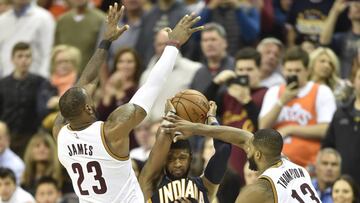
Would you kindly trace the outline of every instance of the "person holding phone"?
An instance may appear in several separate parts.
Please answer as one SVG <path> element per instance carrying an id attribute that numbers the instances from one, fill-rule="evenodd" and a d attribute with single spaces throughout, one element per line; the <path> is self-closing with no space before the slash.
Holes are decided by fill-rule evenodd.
<path id="1" fill-rule="evenodd" d="M 336 109 L 335 98 L 330 88 L 326 86 L 309 81 L 309 72 L 308 68 L 309 58 L 308 54 L 299 47 L 295 47 L 288 50 L 285 55 L 283 62 L 283 74 L 287 81 L 286 85 L 275 86 L 269 89 L 265 96 L 259 117 L 259 129 L 269 128 L 273 128 L 279 131 L 284 138 L 284 144 L 283 153 L 292 161 L 304 167 L 311 166 L 315 163 L 316 156 L 320 148 L 320 141 L 325 135 L 329 124 Z"/>
<path id="2" fill-rule="evenodd" d="M 266 92 L 267 88 L 260 86 L 260 69 L 261 57 L 260 53 L 253 48 L 244 48 L 238 52 L 235 58 L 235 63 L 236 65 L 234 71 L 230 70 L 225 70 L 219 73 L 213 80 L 205 94 L 209 100 L 215 100 L 218 105 L 218 114 L 222 124 L 254 132 L 258 129 L 258 115 L 260 111 L 263 99 Z M 244 165 L 246 162 L 246 155 L 244 151 L 237 147 L 233 147 L 230 159 L 230 165 L 241 177 L 242 183 L 244 183 L 243 171 Z M 222 85 L 226 85 L 226 90 L 220 96 L 216 97 L 216 93 L 221 86 Z"/>

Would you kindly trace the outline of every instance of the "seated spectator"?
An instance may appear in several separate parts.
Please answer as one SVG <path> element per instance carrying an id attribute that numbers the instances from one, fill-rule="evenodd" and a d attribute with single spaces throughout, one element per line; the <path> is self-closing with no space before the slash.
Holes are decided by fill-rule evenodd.
<path id="1" fill-rule="evenodd" d="M 59 203 L 59 201 L 61 198 L 61 191 L 59 190 L 58 183 L 56 180 L 51 177 L 48 177 L 44 176 L 37 181 L 35 189 L 35 198 L 37 203 Z"/>
<path id="2" fill-rule="evenodd" d="M 21 157 L 22 157 L 25 147 L 33 134 L 37 131 L 40 126 L 42 118 L 47 110 L 46 106 L 40 105 L 44 103 L 39 96 L 44 86 L 49 86 L 48 81 L 40 76 L 33 74 L 29 72 L 30 65 L 32 64 L 34 54 L 28 43 L 19 42 L 13 47 L 12 54 L 12 62 L 14 63 L 15 69 L 12 74 L 0 80 L 0 120 L 3 120 L 8 126 L 10 132 L 11 144 L 11 149 Z"/>
<path id="3" fill-rule="evenodd" d="M 184 57 L 179 53 L 176 59 L 173 71 L 171 73 L 168 77 L 164 87 L 161 92 L 158 96 L 150 112 L 147 116 L 150 120 L 158 120 L 162 118 L 164 110 L 165 103 L 167 99 L 172 97 L 179 92 L 185 89 L 189 89 L 190 84 L 193 79 L 196 72 L 202 65 L 201 63 L 195 62 L 188 59 Z M 154 43 L 155 55 L 151 59 L 144 73 L 141 75 L 140 84 L 144 83 L 148 77 L 150 72 L 156 63 L 159 59 L 165 48 L 168 38 L 166 31 L 162 30 L 156 34 Z"/>
<path id="4" fill-rule="evenodd" d="M 0 15 L 5 12 L 11 8 L 11 4 L 10 4 L 9 0 L 0 0 Z"/>
<path id="5" fill-rule="evenodd" d="M 148 121 L 144 121 L 134 129 L 134 135 L 139 147 L 135 148 L 130 151 L 130 158 L 138 160 L 144 162 L 148 159 L 149 154 L 155 142 L 156 138 L 156 134 L 161 122 L 157 121 L 151 123 Z"/>
<path id="6" fill-rule="evenodd" d="M 24 157 L 25 165 L 25 170 L 22 178 L 21 185 L 22 187 L 32 194 L 35 194 L 35 185 L 37 181 L 41 178 L 45 176 L 49 176 L 57 180 L 59 187 L 62 187 L 62 176 L 61 171 L 60 164 L 58 160 L 56 146 L 54 141 L 51 135 L 46 134 L 42 133 L 38 133 L 33 136 L 30 141 L 26 148 Z"/>
<path id="7" fill-rule="evenodd" d="M 338 58 L 332 50 L 328 48 L 319 47 L 314 51 L 310 55 L 309 69 L 310 73 L 310 79 L 316 83 L 326 85 L 333 91 L 336 100 L 339 104 L 344 102 L 348 100 L 349 94 L 349 89 L 351 89 L 350 84 L 347 83 L 339 77 L 339 72 L 340 66 Z"/>
<path id="8" fill-rule="evenodd" d="M 353 98 L 345 105 L 338 108 L 333 117 L 326 135 L 325 139 L 323 140 L 322 147 L 330 147 L 336 149 L 340 154 L 342 158 L 341 169 L 342 169 L 342 173 L 351 175 L 358 184 L 360 184 L 360 164 L 356 160 L 360 160 L 360 151 L 359 147 L 360 139 L 359 135 L 360 131 L 360 66 L 354 72 L 353 83 L 355 98 Z"/>
<path id="9" fill-rule="evenodd" d="M 9 148 L 10 144 L 10 137 L 7 126 L 4 122 L 0 121 L 0 165 L 1 167 L 5 167 L 10 169 L 15 173 L 16 177 L 16 182 L 19 183 L 22 175 L 25 168 L 25 165 L 21 158 L 18 156 Z"/>
<path id="10" fill-rule="evenodd" d="M 259 118 L 259 129 L 269 128 L 273 128 L 279 131 L 284 138 L 283 153 L 292 161 L 304 167 L 310 166 L 315 163 L 317 154 L 320 148 L 320 140 L 325 137 L 326 131 L 336 108 L 335 99 L 330 88 L 324 85 L 318 84 L 308 80 L 309 76 L 309 72 L 308 68 L 309 58 L 307 53 L 298 47 L 293 47 L 287 51 L 283 60 L 283 75 L 288 78 L 289 84 L 271 87 L 267 92 L 264 99 Z"/>
<path id="11" fill-rule="evenodd" d="M 285 81 L 283 77 L 280 72 L 280 61 L 281 61 L 284 49 L 283 44 L 278 39 L 274 38 L 266 38 L 262 40 L 261 41 L 257 47 L 257 52 L 258 50 L 261 55 L 261 62 L 260 69 L 261 79 L 261 83 L 260 81 L 261 86 L 269 88 L 275 85 L 279 85 L 285 83 Z"/>
<path id="12" fill-rule="evenodd" d="M 335 150 L 331 148 L 325 148 L 320 150 L 318 154 L 315 166 L 315 170 L 316 176 L 312 181 L 314 187 L 320 198 L 323 203 L 332 203 L 332 192 L 331 188 L 334 183 L 339 177 L 341 173 L 340 166 L 341 168 L 341 157 L 339 153 Z"/>
<path id="13" fill-rule="evenodd" d="M 34 0 L 7 0 L 12 2 L 12 8 L 0 15 L 0 78 L 6 77 L 14 71 L 16 64 L 13 63 L 13 47 L 20 42 L 24 42 L 28 44 L 32 51 L 32 62 L 29 66 L 29 72 L 48 78 L 49 74 L 49 62 L 54 39 L 55 23 L 53 18 L 48 11 L 38 6 Z"/>
<path id="14" fill-rule="evenodd" d="M 253 48 L 242 48 L 237 54 L 235 58 L 236 62 L 235 70 L 224 70 L 215 77 L 206 92 L 208 99 L 216 101 L 218 105 L 218 114 L 221 118 L 221 122 L 226 125 L 254 132 L 258 129 L 258 117 L 267 88 L 261 87 L 260 82 L 260 69 L 261 57 L 260 53 Z M 246 154 L 243 150 L 237 147 L 233 146 L 231 152 L 230 161 L 230 165 L 243 179 L 243 171 L 244 165 L 247 159 Z M 226 91 L 217 94 L 221 85 L 227 85 Z M 245 81 L 238 81 L 245 78 Z"/>
<path id="15" fill-rule="evenodd" d="M 18 185 L 17 187 L 15 174 L 10 169 L 6 168 L 0 167 L 0 202 L 9 203 L 35 203 L 35 200 L 32 195 L 27 192 L 24 190 L 19 186 Z"/>
<path id="16" fill-rule="evenodd" d="M 117 107 L 130 101 L 131 98 L 135 93 L 138 87 L 139 79 L 140 78 L 141 64 L 140 59 L 135 50 L 128 48 L 123 48 L 125 49 L 120 49 L 116 55 L 114 65 L 114 72 L 106 82 L 104 88 L 99 91 L 102 91 L 101 95 L 101 99 L 97 107 L 98 119 L 103 121 L 106 120 L 110 113 L 117 108 Z"/>
<path id="17" fill-rule="evenodd" d="M 345 79 L 350 78 L 351 70 L 351 61 L 358 51 L 359 47 L 360 39 L 360 2 L 356 1 L 336 0 L 333 5 L 330 11 L 326 21 L 324 25 L 323 31 L 321 32 L 320 43 L 323 45 L 331 45 L 332 49 L 337 53 L 340 59 L 341 66 L 340 72 L 340 76 Z M 343 32 L 335 33 L 335 25 L 338 20 L 341 13 L 345 11 L 348 6 L 349 8 L 348 17 L 351 22 L 351 28 L 348 32 Z"/>
<path id="18" fill-rule="evenodd" d="M 332 189 L 332 193 L 333 203 L 358 203 L 359 201 L 359 185 L 353 180 L 351 176 L 346 175 L 342 175 L 334 184 Z"/>

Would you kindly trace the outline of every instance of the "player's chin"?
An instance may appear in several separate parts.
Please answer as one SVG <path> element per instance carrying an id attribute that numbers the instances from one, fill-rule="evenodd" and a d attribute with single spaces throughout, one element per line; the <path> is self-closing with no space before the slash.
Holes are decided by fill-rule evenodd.
<path id="1" fill-rule="evenodd" d="M 176 170 L 172 172 L 172 176 L 176 178 L 177 179 L 184 178 L 185 176 L 185 171 L 181 170 Z"/>

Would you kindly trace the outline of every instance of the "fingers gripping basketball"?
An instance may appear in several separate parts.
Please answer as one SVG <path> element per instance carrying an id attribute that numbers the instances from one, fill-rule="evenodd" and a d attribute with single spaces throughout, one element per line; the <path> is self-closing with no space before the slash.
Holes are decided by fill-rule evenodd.
<path id="1" fill-rule="evenodd" d="M 176 110 L 176 114 L 186 120 L 193 122 L 200 123 L 204 123 L 206 119 L 207 112 L 209 111 L 209 103 L 206 97 L 201 93 L 195 90 L 188 89 L 180 92 L 176 94 L 174 98 L 171 101 Z"/>

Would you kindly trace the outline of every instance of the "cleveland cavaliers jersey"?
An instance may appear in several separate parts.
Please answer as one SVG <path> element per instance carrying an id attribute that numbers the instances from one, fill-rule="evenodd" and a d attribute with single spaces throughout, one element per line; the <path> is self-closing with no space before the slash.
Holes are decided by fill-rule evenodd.
<path id="1" fill-rule="evenodd" d="M 119 160 L 108 148 L 105 142 L 103 127 L 103 122 L 97 121 L 85 129 L 80 131 L 74 131 L 69 129 L 69 125 L 64 126 L 60 131 L 58 137 L 58 154 L 60 162 L 66 169 L 71 178 L 74 189 L 81 203 L 139 203 L 144 202 L 144 198 L 135 174 L 132 168 L 131 161 L 128 157 L 123 160 Z"/>
<path id="2" fill-rule="evenodd" d="M 156 191 L 153 195 L 150 200 L 146 201 L 149 203 L 171 203 L 178 199 L 182 197 L 186 198 L 193 203 L 209 203 L 208 197 L 207 195 L 207 191 L 200 177 L 189 177 L 176 180 L 172 180 L 165 176 L 164 177 Z"/>
<path id="3" fill-rule="evenodd" d="M 321 203 L 321 201 L 317 194 L 317 193 L 312 184 L 310 176 L 306 170 L 302 167 L 291 162 L 283 158 L 280 162 L 265 171 L 259 178 L 268 180 L 271 183 L 273 192 L 274 192 L 275 203 Z"/>

